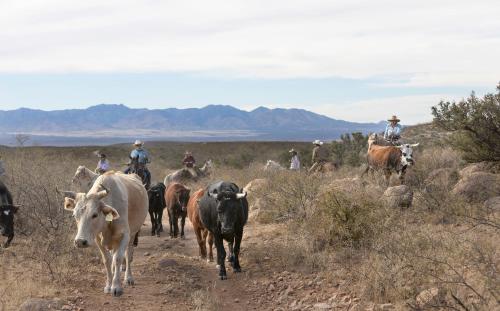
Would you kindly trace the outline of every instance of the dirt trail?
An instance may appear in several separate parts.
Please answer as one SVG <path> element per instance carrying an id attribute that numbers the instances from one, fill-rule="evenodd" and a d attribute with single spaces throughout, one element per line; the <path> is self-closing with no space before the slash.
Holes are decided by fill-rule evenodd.
<path id="1" fill-rule="evenodd" d="M 150 236 L 150 224 L 144 226 L 141 232 L 140 242 L 134 253 L 133 273 L 135 280 L 135 286 L 125 286 L 123 297 L 115 298 L 102 292 L 105 277 L 103 273 L 92 273 L 86 279 L 91 282 L 81 282 L 73 291 L 74 297 L 70 297 L 70 309 L 98 310 L 194 310 L 192 294 L 199 290 L 208 291 L 214 300 L 219 302 L 218 307 L 224 310 L 251 310 L 252 296 L 245 285 L 249 280 L 248 270 L 243 266 L 244 272 L 236 274 L 228 266 L 228 280 L 220 281 L 214 263 L 209 263 L 198 258 L 198 245 L 190 222 L 186 219 L 186 239 L 171 239 L 167 232 L 163 232 L 161 237 Z M 247 232 L 253 230 L 251 225 L 245 228 Z M 169 227 L 164 225 L 167 231 Z"/>

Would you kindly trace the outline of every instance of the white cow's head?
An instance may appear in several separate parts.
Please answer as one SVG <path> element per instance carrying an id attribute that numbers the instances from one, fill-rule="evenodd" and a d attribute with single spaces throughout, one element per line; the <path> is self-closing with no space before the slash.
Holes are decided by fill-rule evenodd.
<path id="1" fill-rule="evenodd" d="M 103 231 L 108 221 L 112 221 L 119 218 L 120 216 L 114 208 L 101 201 L 108 194 L 108 190 L 105 189 L 101 191 L 86 194 L 84 193 L 77 193 L 69 191 L 64 191 L 63 193 L 65 197 L 64 205 L 64 209 L 73 212 L 77 225 L 77 234 L 74 241 L 76 247 L 83 248 L 93 245 L 96 235 Z"/>
<path id="2" fill-rule="evenodd" d="M 404 144 L 400 146 L 399 147 L 401 151 L 401 165 L 404 166 L 410 166 L 414 164 L 414 161 L 412 157 L 413 153 L 413 147 L 415 147 L 419 145 L 419 143 L 415 144 Z"/>

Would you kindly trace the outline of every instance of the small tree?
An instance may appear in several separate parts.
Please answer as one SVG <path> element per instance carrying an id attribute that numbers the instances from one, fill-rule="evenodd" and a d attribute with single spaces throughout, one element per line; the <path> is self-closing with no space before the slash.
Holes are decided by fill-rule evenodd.
<path id="1" fill-rule="evenodd" d="M 26 134 L 19 133 L 15 135 L 15 138 L 18 146 L 22 147 L 30 140 L 30 136 Z"/>
<path id="2" fill-rule="evenodd" d="M 342 134 L 340 140 L 332 142 L 331 150 L 334 156 L 336 162 L 340 165 L 346 164 L 352 166 L 358 166 L 362 163 L 362 159 L 360 155 L 362 150 L 366 150 L 367 146 L 367 141 L 368 137 L 359 132 L 355 132 L 350 135 L 348 134 Z"/>
<path id="3" fill-rule="evenodd" d="M 466 100 L 462 100 L 458 103 L 441 101 L 437 106 L 432 107 L 432 113 L 434 117 L 434 123 L 441 128 L 448 131 L 452 131 L 451 141 L 454 147 L 463 152 L 464 158 L 468 162 L 491 161 L 500 161 L 500 83 L 497 87 L 497 94 L 488 93 L 482 98 L 476 97 L 474 91 Z"/>

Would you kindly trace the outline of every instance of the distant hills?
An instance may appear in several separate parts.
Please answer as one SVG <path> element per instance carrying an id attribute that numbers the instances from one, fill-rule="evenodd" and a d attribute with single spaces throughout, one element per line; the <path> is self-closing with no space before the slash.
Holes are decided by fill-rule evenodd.
<path id="1" fill-rule="evenodd" d="M 271 109 L 260 107 L 249 112 L 225 105 L 212 105 L 201 108 L 178 109 L 174 108 L 160 109 L 133 109 L 124 105 L 102 104 L 83 109 L 73 109 L 50 111 L 23 108 L 9 111 L 0 111 L 0 144 L 15 144 L 14 133 L 25 133 L 31 135 L 31 143 L 46 145 L 94 145 L 125 142 L 137 138 L 148 140 L 205 141 L 250 140 L 285 140 L 302 141 L 314 139 L 334 140 L 344 133 L 359 131 L 364 133 L 383 130 L 385 123 L 358 123 L 338 120 L 301 109 Z"/>

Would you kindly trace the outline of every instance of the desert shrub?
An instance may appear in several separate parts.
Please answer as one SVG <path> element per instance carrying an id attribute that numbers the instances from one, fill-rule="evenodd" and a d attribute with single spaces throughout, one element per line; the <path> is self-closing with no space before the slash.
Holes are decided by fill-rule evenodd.
<path id="1" fill-rule="evenodd" d="M 303 222 L 303 228 L 311 238 L 312 237 L 317 249 L 321 250 L 327 246 L 361 247 L 361 245 L 366 246 L 370 244 L 371 240 L 381 229 L 383 218 L 387 217 L 386 211 L 377 198 L 373 198 L 369 196 L 360 189 L 355 193 L 347 193 L 336 190 L 331 190 L 323 194 L 317 202 L 313 210 Z"/>
<path id="2" fill-rule="evenodd" d="M 216 296 L 212 294 L 207 290 L 196 290 L 191 295 L 191 301 L 195 311 L 214 311 L 221 310 L 223 304 Z"/>
<path id="3" fill-rule="evenodd" d="M 333 159 L 337 164 L 342 165 L 347 165 L 355 167 L 361 165 L 364 161 L 363 155 L 367 148 L 367 143 L 368 137 L 359 132 L 355 132 L 351 134 L 345 134 L 341 135 L 340 140 L 331 142 L 331 148 L 333 155 Z"/>
<path id="4" fill-rule="evenodd" d="M 284 222 L 293 219 L 300 219 L 312 211 L 312 207 L 315 203 L 315 200 L 320 190 L 320 185 L 325 181 L 320 177 L 307 175 L 307 173 L 303 172 L 278 171 L 276 172 L 268 172 L 264 175 L 269 181 L 269 185 L 261 195 L 262 199 L 265 203 L 266 208 L 259 213 L 259 221 L 264 222 Z"/>
<path id="5" fill-rule="evenodd" d="M 455 132 L 451 137 L 452 146 L 463 152 L 464 159 L 469 162 L 492 161 L 500 161 L 500 85 L 499 83 L 496 94 L 490 93 L 481 98 L 476 97 L 473 92 L 468 98 L 457 103 L 441 101 L 437 106 L 432 107 L 432 113 L 434 117 L 434 123 L 443 129 Z"/>
<path id="6" fill-rule="evenodd" d="M 495 305 L 499 288 L 497 263 L 494 258 L 498 252 L 498 246 L 490 239 L 481 239 L 482 234 L 478 232 L 459 233 L 427 225 L 421 226 L 413 226 L 401 223 L 394 231 L 387 231 L 387 235 L 380 237 L 373 246 L 374 250 L 364 265 L 362 273 L 366 278 L 364 285 L 364 294 L 372 300 L 377 301 L 391 301 L 404 300 L 411 309 L 419 309 L 414 299 L 421 291 L 432 287 L 438 288 L 441 295 L 429 306 L 435 308 L 446 307 L 452 309 L 481 310 L 488 310 Z"/>

